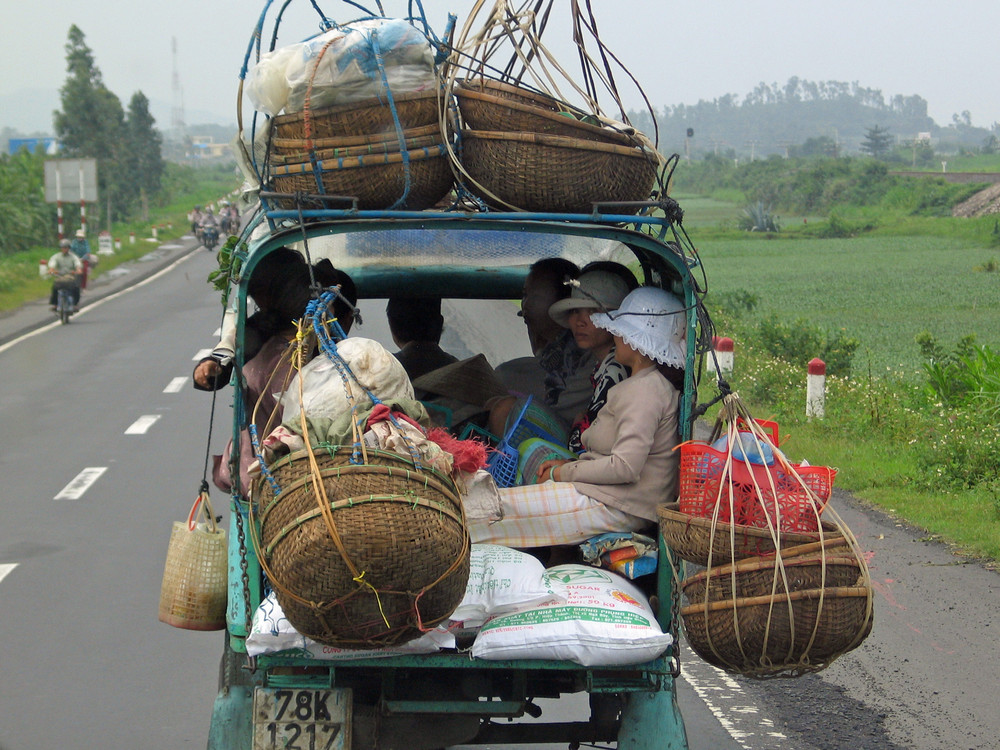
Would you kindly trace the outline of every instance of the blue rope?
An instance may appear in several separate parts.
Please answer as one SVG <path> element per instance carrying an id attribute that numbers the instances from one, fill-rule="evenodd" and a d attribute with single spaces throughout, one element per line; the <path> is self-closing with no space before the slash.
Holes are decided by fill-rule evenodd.
<path id="1" fill-rule="evenodd" d="M 263 475 L 271 485 L 272 491 L 275 497 L 281 494 L 281 488 L 269 470 L 263 456 L 255 424 L 248 424 L 248 429 L 255 455 L 261 467 Z"/>
<path id="2" fill-rule="evenodd" d="M 393 119 L 400 148 L 401 157 L 404 170 L 404 187 L 402 195 L 388 208 L 392 210 L 401 207 L 409 196 L 411 188 L 410 165 L 409 154 L 405 146 L 405 139 L 392 92 L 389 86 L 385 69 L 384 62 L 378 39 L 377 31 L 373 29 L 369 36 L 382 83 L 386 90 L 388 103 Z"/>

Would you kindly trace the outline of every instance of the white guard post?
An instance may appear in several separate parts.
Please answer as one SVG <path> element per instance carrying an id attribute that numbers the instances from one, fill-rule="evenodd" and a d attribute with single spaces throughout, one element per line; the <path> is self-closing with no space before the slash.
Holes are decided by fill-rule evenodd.
<path id="1" fill-rule="evenodd" d="M 824 418 L 825 413 L 825 390 L 826 368 L 825 362 L 818 358 L 814 358 L 808 364 L 806 410 L 806 417 Z"/>
<path id="2" fill-rule="evenodd" d="M 733 370 L 734 350 L 734 343 L 732 339 L 728 337 L 713 337 L 713 345 L 714 357 L 709 357 L 707 363 L 707 371 L 710 373 L 716 373 L 716 359 L 718 362 L 718 367 L 722 374 L 731 374 Z"/>

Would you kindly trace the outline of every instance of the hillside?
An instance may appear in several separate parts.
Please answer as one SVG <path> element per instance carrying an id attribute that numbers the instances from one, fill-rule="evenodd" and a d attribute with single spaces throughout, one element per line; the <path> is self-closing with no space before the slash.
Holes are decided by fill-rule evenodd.
<path id="1" fill-rule="evenodd" d="M 977 193 L 953 208 L 953 216 L 966 218 L 996 214 L 1000 214 L 1000 183 L 997 183 Z"/>

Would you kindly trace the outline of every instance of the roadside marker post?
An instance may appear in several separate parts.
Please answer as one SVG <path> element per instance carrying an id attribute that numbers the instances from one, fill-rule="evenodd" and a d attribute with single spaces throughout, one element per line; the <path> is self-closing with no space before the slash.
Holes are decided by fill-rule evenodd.
<path id="1" fill-rule="evenodd" d="M 806 406 L 806 416 L 822 419 L 825 415 L 825 392 L 826 366 L 824 361 L 818 358 L 814 358 L 808 364 Z"/>

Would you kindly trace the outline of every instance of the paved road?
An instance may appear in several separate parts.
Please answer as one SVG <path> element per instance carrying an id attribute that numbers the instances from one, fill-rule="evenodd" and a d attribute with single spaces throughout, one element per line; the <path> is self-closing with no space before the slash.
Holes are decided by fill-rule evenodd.
<path id="1" fill-rule="evenodd" d="M 0 634 L 0 748 L 167 748 L 204 746 L 221 635 L 178 631 L 156 621 L 156 602 L 169 527 L 184 514 L 200 478 L 208 426 L 207 394 L 193 392 L 187 379 L 198 350 L 209 347 L 219 314 L 216 294 L 204 283 L 212 258 L 189 241 L 163 247 L 84 294 L 83 311 L 68 328 L 53 322 L 43 301 L 0 319 L 0 367 L 4 373 L 0 501 Z M 1000 748 L 1000 717 L 995 707 L 1000 682 L 995 667 L 1000 617 L 1000 577 L 882 514 L 861 508 L 851 497 L 838 491 L 832 500 L 869 555 L 877 592 L 875 629 L 864 645 L 819 674 L 794 680 L 758 682 L 729 677 L 688 654 L 679 691 L 692 750 L 715 748 Z M 449 347 L 476 349 L 482 337 L 470 329 L 469 317 L 458 306 L 449 313 Z M 364 336 L 386 340 L 378 303 L 368 303 Z M 217 448 L 228 430 L 228 399 L 223 395 L 212 441 Z M 544 708 L 570 717 L 579 708 L 570 699 Z"/>

